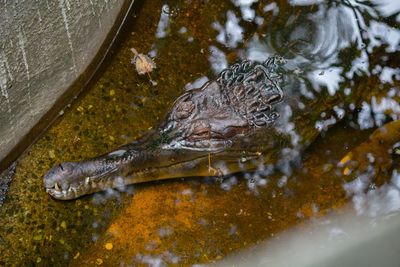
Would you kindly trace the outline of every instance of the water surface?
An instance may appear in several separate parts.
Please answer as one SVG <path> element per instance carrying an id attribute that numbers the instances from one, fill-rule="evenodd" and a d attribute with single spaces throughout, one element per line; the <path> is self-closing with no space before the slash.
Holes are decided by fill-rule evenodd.
<path id="1" fill-rule="evenodd" d="M 151 266 L 204 264 L 213 262 L 262 241 L 272 242 L 277 234 L 332 213 L 341 213 L 344 207 L 353 207 L 354 214 L 381 217 L 400 211 L 400 178 L 392 168 L 367 176 L 344 175 L 338 163 L 348 152 L 364 141 L 375 128 L 399 117 L 399 80 L 400 6 L 390 1 L 309 1 L 305 0 L 277 1 L 234 0 L 230 1 L 156 1 L 144 1 L 137 16 L 131 18 L 129 34 L 120 45 L 97 82 L 67 108 L 57 122 L 21 157 L 6 201 L 0 211 L 0 265 L 82 266 L 86 265 L 127 266 L 143 264 Z M 287 61 L 286 100 L 279 108 L 281 115 L 281 127 L 291 135 L 291 146 L 281 152 L 287 159 L 274 166 L 266 165 L 262 172 L 244 173 L 230 176 L 223 181 L 212 178 L 180 179 L 129 186 L 124 193 L 114 190 L 80 198 L 75 201 L 56 201 L 45 193 L 41 179 L 49 168 L 59 162 L 80 160 L 97 155 L 138 138 L 154 127 L 162 120 L 172 103 L 184 90 L 200 86 L 230 64 L 245 59 L 261 61 L 274 54 L 282 55 Z M 150 76 L 139 76 L 131 64 L 131 47 L 154 58 L 157 68 Z M 304 140 L 309 140 L 292 126 L 300 120 L 314 122 L 311 131 L 319 130 L 320 136 L 305 148 Z M 309 102 L 324 111 L 301 116 L 302 105 Z M 355 94 L 362 99 L 355 101 Z"/>

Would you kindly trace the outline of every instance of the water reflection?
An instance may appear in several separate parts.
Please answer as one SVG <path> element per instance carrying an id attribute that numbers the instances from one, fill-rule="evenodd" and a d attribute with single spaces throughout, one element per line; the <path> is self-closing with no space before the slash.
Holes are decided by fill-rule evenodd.
<path id="1" fill-rule="evenodd" d="M 287 100 L 279 109 L 280 122 L 274 127 L 281 133 L 290 137 L 290 145 L 281 148 L 277 159 L 270 164 L 261 159 L 255 172 L 247 173 L 244 164 L 242 169 L 245 173 L 238 179 L 237 175 L 231 175 L 221 182 L 220 188 L 227 192 L 239 185 L 239 179 L 245 178 L 248 191 L 257 196 L 262 195 L 262 188 L 269 188 L 273 176 L 279 177 L 272 182 L 279 188 L 283 188 L 287 197 L 294 194 L 289 188 L 289 182 L 304 174 L 309 175 L 301 156 L 303 151 L 319 134 L 323 135 L 327 131 L 343 120 L 347 120 L 346 126 L 362 130 L 383 126 L 388 120 L 397 120 L 400 109 L 398 102 L 398 82 L 400 75 L 396 61 L 400 40 L 400 32 L 396 26 L 399 21 L 398 12 L 400 5 L 387 2 L 371 3 L 352 1 L 327 1 L 293 0 L 286 3 L 232 0 L 234 7 L 223 11 L 218 18 L 209 25 L 216 32 L 208 48 L 208 61 L 215 76 L 235 60 L 246 60 L 263 61 L 275 54 L 282 55 L 286 60 L 285 92 Z M 356 167 L 360 170 L 352 170 L 351 176 L 347 177 L 350 171 L 336 160 L 319 160 L 323 167 L 323 177 L 338 176 L 344 179 L 343 188 L 352 199 L 357 213 L 376 216 L 400 211 L 400 200 L 397 170 L 393 171 L 390 179 L 377 187 L 374 180 L 379 173 L 373 168 L 380 167 L 375 164 L 382 155 L 370 153 L 366 155 L 371 164 Z M 203 76 L 186 85 L 187 90 L 199 87 L 209 80 L 209 76 Z M 319 214 L 319 207 L 315 202 L 310 205 L 313 214 Z M 178 29 L 178 34 L 187 34 L 189 27 L 183 26 Z M 139 256 L 140 260 L 149 264 L 151 258 Z M 297 122 L 304 119 L 302 114 L 307 114 L 308 122 Z M 298 212 L 297 217 L 304 218 L 304 212 Z M 276 197 L 276 191 L 271 189 L 271 196 Z M 165 38 L 157 32 L 156 38 Z M 357 162 L 357 156 L 351 160 Z M 384 21 L 382 17 L 391 18 Z M 361 154 L 367 151 L 357 151 Z M 160 19 L 161 24 L 164 15 Z"/>
<path id="2" fill-rule="evenodd" d="M 274 54 L 282 55 L 286 58 L 287 78 L 286 95 L 290 100 L 286 102 L 292 104 L 297 101 L 293 109 L 287 106 L 280 109 L 281 116 L 280 131 L 291 135 L 291 146 L 283 149 L 277 165 L 280 171 L 290 176 L 291 172 L 289 162 L 298 157 L 299 152 L 310 139 L 293 122 L 293 117 L 307 110 L 306 105 L 310 103 L 310 99 L 324 99 L 330 104 L 320 110 L 319 119 L 315 120 L 314 127 L 320 132 L 325 132 L 344 118 L 347 113 L 352 119 L 349 125 L 358 129 L 368 129 L 381 126 L 389 119 L 397 120 L 399 112 L 398 91 L 399 70 L 396 60 L 400 48 L 399 13 L 400 5 L 392 2 L 326 1 L 294 1 L 286 3 L 273 3 L 264 4 L 253 1 L 231 1 L 240 9 L 241 18 L 236 10 L 227 10 L 225 20 L 212 22 L 212 28 L 218 32 L 215 39 L 220 45 L 210 45 L 210 64 L 215 73 L 226 67 L 226 59 L 233 50 L 237 58 L 261 61 Z M 364 78 L 372 81 L 377 78 L 381 82 L 362 89 L 360 83 Z M 249 34 L 245 32 L 245 24 L 255 22 L 255 31 Z M 338 101 L 332 100 L 329 96 L 343 99 Z M 289 8 L 293 12 L 280 12 Z M 248 188 L 253 189 L 255 185 L 250 183 Z M 224 187 L 229 188 L 228 182 Z M 253 177 L 258 176 L 257 171 Z M 383 17 L 387 18 L 384 22 Z"/>
<path id="3" fill-rule="evenodd" d="M 257 29 L 247 41 L 243 40 L 243 26 L 236 16 L 228 15 L 226 25 L 236 26 L 234 30 L 220 22 L 212 24 L 218 32 L 216 40 L 224 46 L 223 50 L 228 54 L 242 42 L 242 47 L 236 50 L 238 58 L 262 61 L 274 54 L 284 55 L 288 61 L 286 66 L 290 71 L 290 86 L 286 86 L 286 93 L 289 97 L 299 95 L 295 115 L 289 107 L 281 110 L 281 132 L 291 133 L 292 147 L 281 150 L 293 155 L 285 158 L 283 154 L 277 169 L 284 174 L 277 182 L 278 187 L 286 187 L 287 180 L 293 178 L 290 166 L 294 158 L 298 158 L 300 149 L 297 145 L 304 137 L 295 130 L 292 118 L 306 108 L 301 99 L 329 99 L 325 92 L 330 96 L 338 96 L 344 100 L 335 102 L 336 104 L 320 111 L 320 118 L 316 120 L 315 127 L 321 134 L 346 117 L 350 118 L 349 126 L 362 130 L 382 126 L 389 120 L 398 120 L 400 110 L 399 103 L 399 91 L 400 69 L 398 64 L 400 45 L 400 31 L 398 26 L 400 21 L 400 4 L 392 1 L 371 3 L 352 1 L 332 2 L 320 1 L 290 1 L 289 4 L 297 8 L 295 12 L 281 13 L 279 5 L 274 2 L 266 5 L 261 9 L 268 15 L 269 20 L 263 19 Z M 381 154 L 362 149 L 355 152 L 366 155 L 357 155 L 354 160 L 355 165 L 360 164 L 358 158 L 367 157 L 369 162 L 352 173 L 352 181 L 343 183 L 343 187 L 352 201 L 356 214 L 378 217 L 400 212 L 400 189 L 398 167 L 387 171 L 392 174 L 383 183 L 376 185 L 377 176 L 384 176 L 376 162 L 381 160 L 392 161 L 386 153 L 391 153 L 390 144 L 386 144 Z M 272 172 L 262 177 L 256 172 L 244 175 L 249 190 L 258 193 L 257 188 L 260 180 L 263 186 L 268 184 L 268 177 Z M 244 8 L 236 1 L 235 5 L 241 8 L 242 20 L 253 21 L 260 8 L 247 3 Z M 215 74 L 226 65 L 224 60 L 221 68 L 217 68 L 218 61 L 211 57 L 210 62 Z M 357 83 L 364 79 L 377 80 L 377 82 L 363 88 Z M 225 190 L 230 190 L 234 183 L 228 180 L 220 186 Z M 399 134 L 391 132 L 393 136 L 392 145 L 398 140 Z M 338 168 L 336 175 L 347 175 L 345 170 Z M 357 90 L 366 90 L 365 94 L 357 93 Z M 216 50 L 215 46 L 211 46 L 212 53 Z M 219 49 L 218 58 L 223 58 Z M 384 145 L 375 143 L 376 147 Z M 382 16 L 387 18 L 383 23 Z M 356 238 L 356 234 L 348 238 Z M 381 136 L 381 142 L 386 138 Z"/>
<path id="4" fill-rule="evenodd" d="M 147 14 L 152 14 L 152 19 L 143 18 L 142 31 L 122 47 L 127 51 L 133 46 L 149 52 L 159 67 L 153 77 L 158 85 L 149 87 L 148 81 L 136 76 L 133 69 L 126 68 L 119 76 L 110 75 L 105 86 L 98 89 L 102 97 L 86 100 L 99 105 L 99 114 L 95 109 L 84 109 L 90 123 L 87 129 L 78 129 L 74 134 L 85 132 L 79 147 L 124 135 L 123 142 L 134 139 L 156 125 L 175 98 L 182 94 L 183 88 L 190 90 L 199 87 L 236 61 L 248 59 L 262 62 L 271 55 L 279 54 L 286 59 L 284 88 L 285 100 L 277 110 L 280 114 L 279 122 L 274 126 L 276 131 L 286 138 L 279 146 L 271 161 L 265 156 L 254 160 L 255 171 L 246 172 L 246 158 L 241 158 L 237 163 L 244 173 L 238 173 L 217 181 L 211 178 L 168 182 L 121 188 L 121 192 L 110 190 L 68 204 L 56 202 L 37 190 L 41 200 L 32 204 L 30 195 L 25 199 L 20 197 L 18 189 L 14 188 L 13 206 L 23 206 L 27 210 L 42 211 L 49 219 L 44 219 L 46 229 L 34 229 L 34 237 L 50 247 L 41 253 L 49 258 L 64 257 L 74 265 L 96 263 L 97 258 L 114 263 L 159 266 L 171 264 L 184 265 L 214 261 L 245 246 L 273 236 L 278 233 L 310 218 L 321 216 L 343 206 L 350 197 L 357 213 L 378 216 L 399 212 L 399 179 L 398 171 L 387 168 L 387 173 L 379 179 L 380 172 L 375 171 L 380 157 L 392 158 L 386 151 L 356 150 L 345 164 L 339 164 L 339 160 L 366 138 L 357 130 L 367 130 L 384 125 L 390 120 L 397 120 L 400 112 L 398 82 L 400 78 L 398 63 L 400 33 L 398 29 L 400 5 L 392 1 L 381 2 L 292 0 L 287 2 L 277 1 L 232 0 L 203 3 L 195 1 L 158 1 Z M 65 160 L 76 147 L 64 149 L 56 143 L 57 158 L 46 163 Z M 57 134 L 49 135 L 55 140 L 70 140 L 70 136 L 62 134 L 71 127 L 68 120 Z M 35 224 L 25 216 L 18 217 L 18 211 L 6 203 L 7 214 L 14 214 L 24 225 Z M 15 237 L 26 231 L 25 227 L 15 228 L 10 218 L 6 228 Z M 92 150 L 93 154 L 102 153 L 118 143 L 104 143 L 102 149 Z M 367 153 L 364 168 L 350 163 Z M 114 247 L 112 251 L 105 250 L 104 245 L 111 241 Z M 29 183 L 38 180 L 44 172 L 44 167 Z M 121 56 L 118 61 L 129 66 L 129 60 Z M 367 149 L 378 147 L 375 142 L 366 144 Z M 83 111 L 74 123 L 80 126 Z M 38 254 L 35 238 L 30 244 Z M 89 157 L 82 151 L 76 158 Z M 98 130 L 111 124 L 107 130 Z M 221 163 L 221 169 L 230 167 Z M 80 215 L 72 216 L 72 210 Z M 40 146 L 48 147 L 46 142 Z"/>
<path id="5" fill-rule="evenodd" d="M 367 174 L 361 175 L 351 182 L 344 184 L 344 187 L 348 193 L 348 194 L 352 196 L 354 207 L 358 215 L 367 215 L 373 217 L 388 215 L 400 212 L 400 176 L 397 170 L 393 170 L 391 179 L 383 185 L 376 188 L 371 188 L 371 177 Z"/>

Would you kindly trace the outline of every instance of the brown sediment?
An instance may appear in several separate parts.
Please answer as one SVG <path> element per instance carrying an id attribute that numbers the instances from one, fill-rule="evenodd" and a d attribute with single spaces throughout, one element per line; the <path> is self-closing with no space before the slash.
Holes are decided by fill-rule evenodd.
<path id="1" fill-rule="evenodd" d="M 311 219 L 340 211 L 349 201 L 342 186 L 343 180 L 331 171 L 326 171 L 325 162 L 320 155 L 328 150 L 335 150 L 336 158 L 331 160 L 337 160 L 345 151 L 335 148 L 334 141 L 343 139 L 349 132 L 334 128 L 333 137 L 317 141 L 310 149 L 312 153 L 307 153 L 303 168 L 296 170 L 285 186 L 277 186 L 280 175 L 271 177 L 267 187 L 258 187 L 256 192 L 248 190 L 246 182 L 243 178 L 239 178 L 239 183 L 229 191 L 222 190 L 219 183 L 205 184 L 200 180 L 190 179 L 181 182 L 177 181 L 142 187 L 131 198 L 125 208 L 110 225 L 103 236 L 76 260 L 71 261 L 71 266 L 80 266 L 94 263 L 100 256 L 106 265 L 114 265 L 120 262 L 127 264 L 143 264 L 145 257 L 162 259 L 165 263 L 174 265 L 170 255 L 176 255 L 179 259 L 175 266 L 187 266 L 197 263 L 211 263 L 241 248 L 251 246 L 275 236 L 285 230 L 295 226 L 300 226 Z M 107 243 L 113 243 L 113 251 L 106 251 L 103 246 Z M 350 141 L 355 145 L 367 136 L 363 135 L 358 139 L 354 137 Z"/>
<path id="2" fill-rule="evenodd" d="M 13 182 L 10 187 L 7 199 L 0 211 L 0 266 L 4 263 L 15 265 L 27 264 L 62 265 L 77 256 L 81 257 L 86 247 L 106 230 L 111 221 L 128 200 L 123 198 L 120 202 L 115 198 L 107 201 L 107 205 L 96 205 L 88 198 L 83 198 L 73 202 L 61 203 L 49 197 L 44 190 L 42 178 L 45 173 L 52 165 L 65 160 L 80 160 L 104 153 L 113 148 L 136 139 L 160 122 L 168 108 L 184 88 L 185 84 L 204 74 L 209 74 L 207 55 L 200 53 L 201 49 L 207 52 L 209 41 L 191 43 L 187 48 L 187 39 L 190 35 L 197 39 L 210 35 L 214 30 L 209 27 L 213 17 L 197 14 L 202 21 L 194 22 L 186 14 L 181 22 L 188 28 L 187 34 L 181 35 L 175 32 L 182 26 L 173 24 L 175 35 L 168 39 L 168 45 L 158 44 L 157 69 L 151 77 L 159 82 L 155 87 L 144 77 L 139 76 L 130 62 L 132 57 L 130 48 L 134 47 L 141 51 L 150 51 L 152 43 L 156 42 L 155 34 L 163 1 L 147 1 L 135 19 L 135 25 L 124 42 L 119 45 L 118 50 L 109 59 L 108 66 L 94 85 L 69 107 L 65 109 L 57 121 L 19 160 L 19 164 Z M 184 14 L 196 12 L 197 7 L 210 10 L 214 6 L 196 3 L 192 7 L 188 5 L 183 8 Z M 66 228 L 61 227 L 63 221 Z M 185 60 L 190 56 L 190 62 Z M 220 8 L 225 7 L 219 3 Z"/>
<path id="3" fill-rule="evenodd" d="M 21 157 L 9 195 L 0 211 L 0 265 L 68 265 L 76 266 L 101 264 L 105 266 L 114 266 L 120 263 L 143 265 L 144 256 L 161 257 L 168 264 L 184 265 L 212 262 L 240 249 L 271 239 L 279 233 L 313 218 L 337 211 L 349 202 L 342 185 L 344 178 L 335 174 L 336 164 L 347 152 L 345 145 L 350 149 L 367 138 L 368 133 L 355 131 L 340 125 L 330 130 L 326 138 L 319 138 L 303 156 L 305 160 L 283 186 L 277 186 L 283 174 L 277 174 L 269 179 L 266 187 L 259 186 L 256 192 L 249 190 L 244 178 L 238 176 L 238 183 L 229 191 L 224 191 L 218 182 L 196 178 L 152 183 L 129 187 L 135 194 L 121 193 L 117 197 L 91 196 L 68 202 L 61 202 L 50 198 L 43 188 L 42 177 L 51 166 L 59 162 L 80 160 L 104 153 L 113 148 L 136 139 L 160 122 L 173 102 L 182 92 L 185 85 L 204 75 L 211 76 L 208 59 L 208 49 L 213 42 L 210 37 L 219 34 L 209 26 L 232 6 L 231 1 L 188 1 L 181 5 L 177 16 L 172 18 L 170 36 L 158 41 L 154 36 L 164 0 L 145 1 L 131 33 L 116 52 L 102 76 L 84 96 L 73 103 L 56 124 Z M 151 77 L 159 83 L 155 87 L 149 82 L 147 77 L 139 76 L 130 62 L 132 55 L 130 48 L 134 47 L 141 51 L 149 51 L 156 42 L 158 54 L 155 60 L 157 67 Z M 370 99 L 380 82 L 376 77 L 369 80 L 355 77 L 353 82 L 361 87 L 362 99 Z M 318 103 L 319 99 L 311 107 L 332 107 L 332 103 Z M 317 120 L 306 114 L 298 120 Z M 184 25 L 188 31 L 183 34 L 176 33 Z M 286 4 L 282 4 L 280 12 L 285 12 Z M 250 30 L 245 36 L 246 40 L 252 35 Z M 227 57 L 233 61 L 238 55 Z M 112 244 L 111 249 L 106 249 L 106 244 Z M 178 257 L 177 264 L 171 255 Z M 194 42 L 186 41 L 193 36 Z"/>

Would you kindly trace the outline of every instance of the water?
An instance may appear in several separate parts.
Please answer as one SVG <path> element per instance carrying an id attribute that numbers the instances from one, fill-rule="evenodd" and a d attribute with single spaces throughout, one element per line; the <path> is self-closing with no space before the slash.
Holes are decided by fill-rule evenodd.
<path id="1" fill-rule="evenodd" d="M 371 132 L 389 120 L 396 120 L 399 113 L 398 101 L 400 72 L 398 67 L 400 34 L 399 27 L 399 5 L 391 1 L 378 1 L 374 4 L 352 1 L 277 1 L 145 1 L 136 17 L 132 18 L 130 35 L 122 42 L 99 79 L 85 94 L 64 110 L 62 117 L 21 157 L 6 201 L 0 211 L 0 265 L 117 265 L 190 265 L 214 262 L 240 250 L 266 240 L 272 242 L 279 233 L 328 214 L 341 213 L 343 209 L 351 207 L 356 215 L 384 217 L 400 211 L 400 196 L 397 173 L 383 163 L 372 167 L 386 166 L 374 175 L 343 175 L 344 169 L 337 167 L 339 161 L 350 151 L 366 140 Z M 274 54 L 286 57 L 288 73 L 285 89 L 286 100 L 279 108 L 281 119 L 278 127 L 290 134 L 291 144 L 281 153 L 282 159 L 275 169 L 266 166 L 263 173 L 237 174 L 221 182 L 213 178 L 190 178 L 128 186 L 127 192 L 109 191 L 66 202 L 53 200 L 43 190 L 42 177 L 49 168 L 58 162 L 80 160 L 103 153 L 119 145 L 135 140 L 160 122 L 175 99 L 187 88 L 197 87 L 216 76 L 222 69 L 236 61 L 247 59 L 261 61 Z M 154 58 L 158 68 L 148 76 L 139 76 L 131 64 L 131 47 Z M 356 153 L 365 153 L 373 144 Z"/>

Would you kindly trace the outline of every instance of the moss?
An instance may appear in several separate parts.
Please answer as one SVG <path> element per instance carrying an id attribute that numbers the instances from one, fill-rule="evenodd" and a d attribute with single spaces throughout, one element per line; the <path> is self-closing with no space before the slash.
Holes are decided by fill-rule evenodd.
<path id="1" fill-rule="evenodd" d="M 127 192 L 115 194 L 119 197 L 111 197 L 105 193 L 81 198 L 77 201 L 61 202 L 50 198 L 43 189 L 42 178 L 46 171 L 58 162 L 80 160 L 104 153 L 115 147 L 134 140 L 147 133 L 150 127 L 155 127 L 162 119 L 173 101 L 181 94 L 185 85 L 203 75 L 214 76 L 209 68 L 208 51 L 211 44 L 217 46 L 227 54 L 230 62 L 238 59 L 234 51 L 215 42 L 217 32 L 210 26 L 215 20 L 224 21 L 227 9 L 233 10 L 240 16 L 240 11 L 229 1 L 168 1 L 172 9 L 176 5 L 178 13 L 170 22 L 170 35 L 161 40 L 154 38 L 164 0 L 145 1 L 129 33 L 109 61 L 100 77 L 64 114 L 20 159 L 15 178 L 10 187 L 9 195 L 0 211 L 0 266 L 4 262 L 11 265 L 35 265 L 40 257 L 40 264 L 47 266 L 63 266 L 68 264 L 77 266 L 94 265 L 97 259 L 102 259 L 104 265 L 116 266 L 121 262 L 138 266 L 137 255 L 160 255 L 166 260 L 167 251 L 179 257 L 179 265 L 189 265 L 200 262 L 208 263 L 244 247 L 250 246 L 306 221 L 307 217 L 318 216 L 340 209 L 348 200 L 342 187 L 342 179 L 334 175 L 335 168 L 324 168 L 325 160 L 339 158 L 345 153 L 337 145 L 348 141 L 352 146 L 357 144 L 356 137 L 367 137 L 362 134 L 339 127 L 343 131 L 333 129 L 331 137 L 317 140 L 307 153 L 301 169 L 295 172 L 285 187 L 277 187 L 280 174 L 270 177 L 267 187 L 259 187 L 257 193 L 249 190 L 243 177 L 237 176 L 239 183 L 228 192 L 221 189 L 219 184 L 210 179 L 190 179 L 151 183 L 127 188 Z M 154 87 L 146 76 L 139 76 L 130 63 L 132 46 L 143 53 L 157 47 L 157 69 L 150 75 L 159 83 Z M 318 100 L 309 107 L 315 111 L 298 117 L 304 141 L 313 141 L 318 134 L 310 123 L 318 119 L 318 111 L 326 107 Z M 376 91 L 377 81 L 356 79 L 356 83 L 360 82 L 359 95 L 346 96 L 344 100 L 348 103 L 355 99 L 368 99 Z M 256 30 L 263 31 L 269 24 L 268 20 L 259 28 L 252 22 L 241 22 L 249 39 Z M 167 132 L 154 139 L 148 148 L 155 149 L 171 139 Z M 281 14 L 302 11 L 282 4 Z M 261 11 L 267 1 L 259 1 L 258 15 L 271 16 Z M 280 146 L 287 146 L 290 141 L 278 136 Z M 285 16 L 279 15 L 277 25 L 286 25 Z M 103 249 L 106 243 L 113 243 L 113 250 Z M 184 25 L 188 31 L 183 34 L 177 33 Z M 271 35 L 285 29 L 276 26 Z M 331 98 L 326 103 L 330 105 L 340 100 Z M 324 152 L 328 150 L 335 151 L 328 157 Z M 320 208 L 316 213 L 312 208 L 315 204 Z M 193 36 L 194 42 L 186 41 Z M 298 217 L 299 212 L 303 214 L 303 218 Z M 240 43 L 238 50 L 244 49 Z M 323 95 L 326 100 L 330 95 Z"/>

